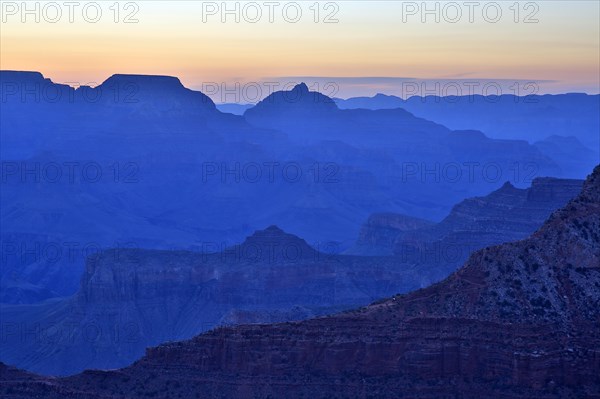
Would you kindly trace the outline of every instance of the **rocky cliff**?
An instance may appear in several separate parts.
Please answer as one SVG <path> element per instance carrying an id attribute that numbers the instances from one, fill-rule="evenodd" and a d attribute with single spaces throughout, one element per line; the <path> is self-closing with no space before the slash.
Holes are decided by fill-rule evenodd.
<path id="1" fill-rule="evenodd" d="M 116 249 L 104 251 L 88 259 L 79 290 L 75 297 L 33 305 L 0 305 L 3 327 L 0 343 L 0 360 L 34 372 L 55 375 L 70 375 L 91 368 L 113 368 L 126 366 L 142 356 L 146 348 L 165 342 L 186 339 L 217 326 L 244 323 L 261 323 L 300 320 L 361 306 L 398 292 L 404 292 L 430 284 L 431 271 L 405 263 L 394 257 L 364 257 L 328 254 L 317 251 L 300 238 L 273 226 L 255 232 L 239 245 L 223 248 L 218 245 L 208 246 L 212 253 L 131 249 Z"/>
<path id="2" fill-rule="evenodd" d="M 261 326 L 253 325 L 217 329 L 185 342 L 165 344 L 148 350 L 145 357 L 126 369 L 104 372 L 88 372 L 62 380 L 50 379 L 43 388 L 31 377 L 26 377 L 4 366 L 0 369 L 5 392 L 10 389 L 14 398 L 22 398 L 28 390 L 53 392 L 43 397 L 55 397 L 59 389 L 64 398 L 221 397 L 258 398 L 276 397 L 379 398 L 434 398 L 447 397 L 478 398 L 482 397 L 517 398 L 600 397 L 600 294 L 600 169 L 599 165 L 586 181 L 580 194 L 561 209 L 553 213 L 542 227 L 527 239 L 484 249 L 473 254 L 461 269 L 440 283 L 405 295 L 399 295 L 354 311 L 305 321 Z"/>
<path id="3" fill-rule="evenodd" d="M 444 241 L 451 243 L 469 245 L 477 249 L 487 246 L 524 238 L 535 231 L 554 210 L 563 206 L 581 190 L 582 180 L 547 178 L 535 178 L 529 189 L 518 189 L 507 181 L 502 187 L 486 196 L 467 199 L 456 205 L 445 219 L 434 226 L 416 231 L 413 236 L 400 237 L 396 242 L 396 252 L 400 253 L 404 244 L 416 239 L 421 242 L 430 241 Z"/>
<path id="4" fill-rule="evenodd" d="M 578 194 L 583 184 L 583 180 L 550 178 L 534 178 L 529 188 L 521 189 L 515 187 L 509 182 L 504 183 L 500 188 L 485 196 L 466 199 L 454 206 L 448 216 L 438 223 L 433 223 L 399 214 L 383 213 L 372 215 L 363 226 L 356 243 L 349 253 L 364 255 L 394 255 L 413 263 L 443 263 L 448 267 L 461 265 L 473 251 L 489 246 L 525 238 L 536 230 L 548 217 L 553 211 L 563 206 Z"/>

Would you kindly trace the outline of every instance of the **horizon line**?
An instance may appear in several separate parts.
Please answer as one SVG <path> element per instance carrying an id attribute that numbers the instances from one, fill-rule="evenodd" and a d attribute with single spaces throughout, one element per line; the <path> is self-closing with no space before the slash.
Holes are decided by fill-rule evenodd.
<path id="1" fill-rule="evenodd" d="M 439 93 L 431 94 L 431 90 L 426 90 L 426 93 L 420 94 L 415 93 L 406 97 L 388 92 L 373 90 L 373 94 L 342 96 L 330 95 L 322 90 L 311 88 L 321 82 L 331 85 L 337 85 L 337 81 L 341 82 L 345 81 L 354 82 L 364 81 L 395 82 L 410 84 L 443 83 L 449 84 L 484 83 L 488 84 L 495 83 L 523 83 L 527 84 L 550 83 L 558 83 L 558 80 L 543 80 L 513 79 L 501 78 L 497 79 L 489 78 L 461 78 L 455 79 L 447 78 L 425 78 L 378 76 L 348 76 L 344 77 L 326 76 L 292 76 L 270 77 L 261 78 L 256 80 L 242 81 L 238 78 L 227 81 L 216 82 L 212 81 L 186 85 L 177 75 L 138 73 L 112 73 L 100 83 L 94 82 L 83 83 L 72 81 L 68 82 L 57 81 L 38 70 L 0 69 L 0 73 L 13 73 L 38 74 L 53 84 L 66 85 L 76 90 L 83 87 L 97 88 L 115 76 L 174 78 L 186 89 L 203 93 L 212 99 L 215 104 L 220 105 L 225 104 L 254 105 L 263 100 L 271 94 L 275 92 L 292 90 L 295 85 L 305 83 L 311 92 L 318 92 L 333 99 L 346 100 L 354 98 L 371 98 L 382 95 L 397 98 L 406 101 L 414 97 L 419 98 L 429 98 L 433 97 L 446 98 L 479 97 L 497 97 L 510 96 L 519 98 L 566 95 L 581 95 L 596 96 L 600 95 L 600 86 L 597 92 L 586 91 L 540 92 L 522 95 L 513 93 L 487 94 L 476 93 L 466 94 L 451 94 L 443 95 Z M 218 93 L 211 93 L 202 89 L 206 86 L 221 88 L 231 90 L 242 86 L 279 83 L 287 80 L 282 87 L 269 92 L 256 101 L 217 101 L 213 96 Z M 313 80 L 312 84 L 308 85 L 307 80 Z M 370 87 L 360 84 L 364 88 Z"/>

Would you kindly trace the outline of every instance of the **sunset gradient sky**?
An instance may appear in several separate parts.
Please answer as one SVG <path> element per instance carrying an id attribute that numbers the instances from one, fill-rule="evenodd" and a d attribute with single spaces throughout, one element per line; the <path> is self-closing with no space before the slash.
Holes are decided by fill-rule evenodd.
<path id="1" fill-rule="evenodd" d="M 194 1 L 137 1 L 135 7 L 120 1 L 119 23 L 114 23 L 113 1 L 101 2 L 102 16 L 97 24 L 85 21 L 80 8 L 75 10 L 73 24 L 68 21 L 67 8 L 61 7 L 63 15 L 57 24 L 45 20 L 42 10 L 46 2 L 40 2 L 40 21 L 30 14 L 24 23 L 21 9 L 17 10 L 8 3 L 21 7 L 21 2 L 2 2 L 2 23 L 0 33 L 0 69 L 35 70 L 58 82 L 100 83 L 114 73 L 160 74 L 178 76 L 186 86 L 199 89 L 208 82 L 243 82 L 314 76 L 315 80 L 339 82 L 339 96 L 370 95 L 383 91 L 399 95 L 398 78 L 451 81 L 476 80 L 539 81 L 540 93 L 550 93 L 575 91 L 593 93 L 600 92 L 600 1 L 586 1 L 560 1 L 518 2 L 519 16 L 515 16 L 513 1 L 499 1 L 502 15 L 496 23 L 486 21 L 482 9 L 488 2 L 479 2 L 473 13 L 473 22 L 469 22 L 468 8 L 458 1 L 462 17 L 455 23 L 448 21 L 457 17 L 456 9 L 438 1 L 439 23 L 431 13 L 422 22 L 421 2 L 379 1 L 337 1 L 333 6 L 320 1 L 319 23 L 314 21 L 313 1 L 301 2 L 302 16 L 297 23 L 285 21 L 282 9 L 288 2 L 282 1 L 273 14 L 274 22 L 270 24 L 264 2 L 256 2 L 264 13 L 258 23 L 246 21 L 242 9 L 247 2 L 240 2 L 240 22 L 236 23 L 232 13 L 223 24 L 221 10 L 212 16 L 207 14 L 223 4 Z M 137 8 L 136 23 L 123 23 L 122 18 Z M 324 23 L 323 18 L 335 10 L 336 23 Z M 255 17 L 255 9 L 247 8 L 247 16 Z M 523 22 L 530 13 L 537 22 Z M 488 10 L 488 17 L 494 18 L 495 7 Z M 48 17 L 54 18 L 55 12 L 48 7 Z M 436 2 L 427 2 L 428 7 L 434 9 Z M 34 1 L 28 4 L 34 10 Z"/>

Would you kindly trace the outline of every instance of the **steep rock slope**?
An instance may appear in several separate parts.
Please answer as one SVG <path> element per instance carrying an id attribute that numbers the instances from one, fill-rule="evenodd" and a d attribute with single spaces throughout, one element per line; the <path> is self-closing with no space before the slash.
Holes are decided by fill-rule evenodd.
<path id="1" fill-rule="evenodd" d="M 394 244 L 394 252 L 399 255 L 405 254 L 410 257 L 411 247 L 421 246 L 418 252 L 423 253 L 436 249 L 440 251 L 458 249 L 464 257 L 461 262 L 473 251 L 488 246 L 525 238 L 536 230 L 550 215 L 555 210 L 563 206 L 578 194 L 581 189 L 583 181 L 573 179 L 535 178 L 528 189 L 518 189 L 507 181 L 502 187 L 486 196 L 467 199 L 454 206 L 449 215 L 438 224 L 417 230 L 398 236 Z"/>
<path id="2" fill-rule="evenodd" d="M 543 178 L 534 178 L 529 188 L 520 189 L 507 182 L 498 189 L 485 196 L 465 199 L 453 207 L 448 216 L 438 223 L 427 222 L 399 214 L 385 213 L 372 215 L 363 226 L 356 243 L 349 253 L 358 254 L 396 255 L 417 261 L 426 261 L 425 257 L 433 255 L 445 256 L 447 261 L 462 264 L 472 251 L 493 245 L 525 238 L 539 228 L 553 211 L 563 206 L 580 192 L 583 181 L 571 179 Z"/>

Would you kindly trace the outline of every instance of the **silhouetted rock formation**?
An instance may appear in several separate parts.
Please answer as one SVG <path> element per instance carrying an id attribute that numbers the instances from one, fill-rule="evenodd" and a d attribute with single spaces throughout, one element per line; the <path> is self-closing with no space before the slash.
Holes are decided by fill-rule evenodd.
<path id="1" fill-rule="evenodd" d="M 337 107 L 332 99 L 318 92 L 310 91 L 305 83 L 301 83 L 288 91 L 278 91 L 271 94 L 261 101 L 255 106 L 247 110 L 244 115 L 249 122 L 258 124 L 265 123 L 272 118 L 283 121 L 292 117 L 317 117 L 326 115 L 337 110 Z"/>
<path id="2" fill-rule="evenodd" d="M 185 88 L 178 78 L 169 76 L 143 75 L 131 75 L 117 74 L 110 77 L 99 86 L 91 90 L 97 92 L 89 95 L 101 97 L 104 103 L 110 106 L 119 104 L 128 107 L 134 107 L 138 112 L 149 113 L 159 112 L 174 115 L 190 115 L 206 113 L 218 113 L 213 101 L 203 93 Z"/>

